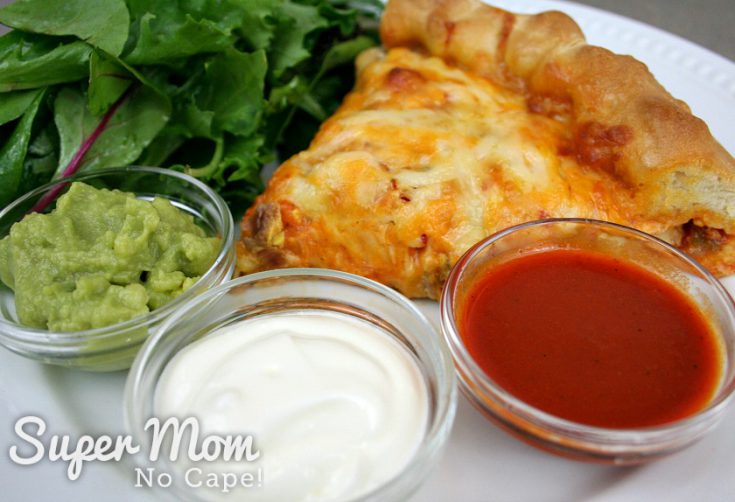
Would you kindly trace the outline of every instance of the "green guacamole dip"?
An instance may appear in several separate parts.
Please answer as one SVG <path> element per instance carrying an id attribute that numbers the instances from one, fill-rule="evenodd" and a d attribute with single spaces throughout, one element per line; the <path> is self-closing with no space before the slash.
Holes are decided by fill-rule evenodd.
<path id="1" fill-rule="evenodd" d="M 49 214 L 30 213 L 12 227 L 9 235 L 0 241 L 0 280 L 14 290 L 17 314 L 21 323 L 28 326 L 56 331 L 76 331 L 112 325 L 142 315 L 167 303 L 191 286 L 214 263 L 220 247 L 220 239 L 206 236 L 205 231 L 194 223 L 192 216 L 175 207 L 166 199 L 156 198 L 152 201 L 138 200 L 134 194 L 95 188 L 77 181 L 58 199 L 56 208 Z"/>

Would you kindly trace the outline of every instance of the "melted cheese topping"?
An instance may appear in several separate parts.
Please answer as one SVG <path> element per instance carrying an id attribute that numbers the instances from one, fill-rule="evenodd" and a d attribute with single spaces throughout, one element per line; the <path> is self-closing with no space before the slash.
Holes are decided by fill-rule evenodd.
<path id="1" fill-rule="evenodd" d="M 243 226 L 244 241 L 240 249 L 240 269 L 246 272 L 277 266 L 319 266 L 351 271 L 380 281 L 414 297 L 437 297 L 451 265 L 474 243 L 499 230 L 521 222 L 549 217 L 584 217 L 616 221 L 655 233 L 666 231 L 666 226 L 636 214 L 632 190 L 608 172 L 579 164 L 573 156 L 564 156 L 564 146 L 572 141 L 570 129 L 563 119 L 530 113 L 525 96 L 494 85 L 489 81 L 407 49 L 396 48 L 381 56 L 371 52 L 360 57 L 375 60 L 363 66 L 356 88 L 332 118 L 325 122 L 309 149 L 288 160 L 277 171 L 267 189 L 246 217 Z M 271 204 L 280 214 L 280 222 L 255 215 L 259 207 Z"/>

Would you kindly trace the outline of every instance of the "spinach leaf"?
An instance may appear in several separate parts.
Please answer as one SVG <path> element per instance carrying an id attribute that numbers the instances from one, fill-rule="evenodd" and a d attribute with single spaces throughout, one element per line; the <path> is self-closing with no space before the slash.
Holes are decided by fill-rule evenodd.
<path id="1" fill-rule="evenodd" d="M 180 125 L 178 132 L 189 137 L 202 137 L 216 140 L 226 131 L 242 136 L 250 135 L 257 129 L 264 106 L 263 97 L 267 64 L 265 53 L 260 50 L 249 54 L 231 48 L 205 60 L 201 71 L 194 74 L 173 96 L 176 106 L 174 118 Z"/>
<path id="2" fill-rule="evenodd" d="M 263 150 L 265 138 L 260 136 L 245 138 L 235 138 L 227 143 L 219 168 L 220 176 L 215 177 L 221 185 L 221 191 L 235 217 L 239 218 L 264 187 L 263 181 L 260 176 L 261 167 L 274 160 L 273 151 Z"/>
<path id="3" fill-rule="evenodd" d="M 137 1 L 129 2 L 135 22 L 137 39 L 131 52 L 122 58 L 127 62 L 134 65 L 166 64 L 173 60 L 183 58 L 201 53 L 218 52 L 233 45 L 234 39 L 227 30 L 222 28 L 209 19 L 195 19 L 192 14 L 184 11 L 172 0 Z"/>
<path id="4" fill-rule="evenodd" d="M 75 41 L 70 43 L 54 42 L 49 37 L 29 34 L 13 31 L 0 38 L 0 92 L 24 89 L 30 89 L 68 82 L 73 82 L 86 77 L 88 73 L 89 56 L 92 50 L 91 46 L 81 41 Z"/>
<path id="5" fill-rule="evenodd" d="M 31 137 L 34 120 L 43 101 L 44 94 L 40 93 L 34 99 L 0 151 L 0 206 L 4 206 L 11 202 L 17 197 L 23 174 L 23 167 Z"/>
<path id="6" fill-rule="evenodd" d="M 199 107 L 214 112 L 212 125 L 216 132 L 226 131 L 243 136 L 252 134 L 258 125 L 264 105 L 263 93 L 267 64 L 265 53 L 259 50 L 250 54 L 230 49 L 216 56 L 205 65 L 204 84 L 195 98 Z"/>
<path id="7" fill-rule="evenodd" d="M 109 122 L 81 161 L 80 170 L 87 170 L 126 165 L 137 159 L 145 148 L 166 124 L 170 115 L 169 104 L 155 90 L 142 86 L 133 90 L 128 98 L 110 119 Z M 57 176 L 67 167 L 85 140 L 93 133 L 100 123 L 100 119 L 92 114 L 87 108 L 85 95 L 78 89 L 67 87 L 60 91 L 54 103 L 54 120 L 59 132 L 60 144 L 60 152 Z"/>
<path id="8" fill-rule="evenodd" d="M 272 161 L 274 157 L 272 153 L 263 154 L 264 139 L 261 135 L 256 137 L 240 138 L 236 138 L 232 141 L 228 143 L 222 161 L 222 172 L 230 171 L 226 181 L 232 181 L 245 180 L 254 185 L 259 186 L 261 182 L 259 175 L 260 167 L 266 163 Z"/>
<path id="9" fill-rule="evenodd" d="M 88 102 L 90 111 L 96 115 L 101 115 L 114 103 L 119 99 L 132 83 L 134 78 L 127 70 L 117 63 L 103 54 L 99 50 L 92 53 L 90 60 L 90 68 L 88 96 Z"/>
<path id="10" fill-rule="evenodd" d="M 0 125 L 1 125 L 16 119 L 25 113 L 29 106 L 41 91 L 34 88 L 34 90 L 16 91 L 12 92 L 0 93 Z"/>
<path id="11" fill-rule="evenodd" d="M 232 0 L 232 2 L 237 4 L 243 13 L 240 22 L 239 31 L 242 37 L 247 43 L 248 47 L 253 50 L 269 48 L 271 44 L 277 24 L 274 16 L 274 0 Z"/>
<path id="12" fill-rule="evenodd" d="M 176 123 L 171 127 L 174 131 L 183 135 L 188 138 L 200 137 L 198 138 L 216 139 L 212 125 L 214 117 L 214 112 L 207 110 L 203 110 L 197 105 L 195 101 L 191 100 L 177 105 L 177 109 L 174 116 Z"/>
<path id="13" fill-rule="evenodd" d="M 40 185 L 50 181 L 56 169 L 58 162 L 58 135 L 54 124 L 52 120 L 48 120 L 45 124 L 31 141 L 24 161 L 23 172 L 18 195 L 25 193 Z M 51 113 L 45 110 L 40 110 L 39 117 L 35 120 L 37 126 L 39 122 L 43 123 L 45 116 Z"/>
<path id="14" fill-rule="evenodd" d="M 129 16 L 124 0 L 18 0 L 0 9 L 0 23 L 23 31 L 53 35 L 73 35 L 114 55 L 119 55 L 128 36 Z"/>
<path id="15" fill-rule="evenodd" d="M 276 16 L 277 24 L 269 56 L 273 78 L 280 78 L 286 70 L 309 58 L 314 43 L 306 37 L 309 35 L 328 26 L 328 22 L 319 13 L 318 7 L 310 5 L 302 5 L 290 1 L 286 1 L 278 7 Z"/>

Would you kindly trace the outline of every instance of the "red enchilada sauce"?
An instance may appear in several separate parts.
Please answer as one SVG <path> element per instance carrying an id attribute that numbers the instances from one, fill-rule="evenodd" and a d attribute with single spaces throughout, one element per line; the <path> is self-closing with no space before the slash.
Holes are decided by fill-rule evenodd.
<path id="1" fill-rule="evenodd" d="M 522 256 L 488 270 L 470 288 L 460 316 L 460 332 L 470 354 L 487 375 L 508 392 L 526 403 L 553 415 L 583 424 L 611 428 L 634 428 L 664 424 L 693 414 L 705 407 L 715 391 L 720 377 L 721 355 L 716 335 L 692 300 L 674 286 L 639 266 L 602 255 L 577 250 L 556 250 Z"/>

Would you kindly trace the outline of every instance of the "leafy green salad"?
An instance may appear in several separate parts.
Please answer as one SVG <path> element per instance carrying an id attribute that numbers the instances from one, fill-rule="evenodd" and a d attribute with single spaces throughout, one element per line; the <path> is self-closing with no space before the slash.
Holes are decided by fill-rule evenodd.
<path id="1" fill-rule="evenodd" d="M 14 29 L 0 38 L 0 207 L 51 179 L 80 171 L 132 164 L 170 167 L 187 172 L 215 187 L 238 212 L 261 190 L 260 167 L 275 158 L 276 152 L 285 157 L 305 147 L 321 122 L 333 112 L 354 82 L 352 61 L 358 53 L 377 42 L 377 23 L 382 5 L 379 0 L 18 0 L 0 9 L 0 23 Z"/>

